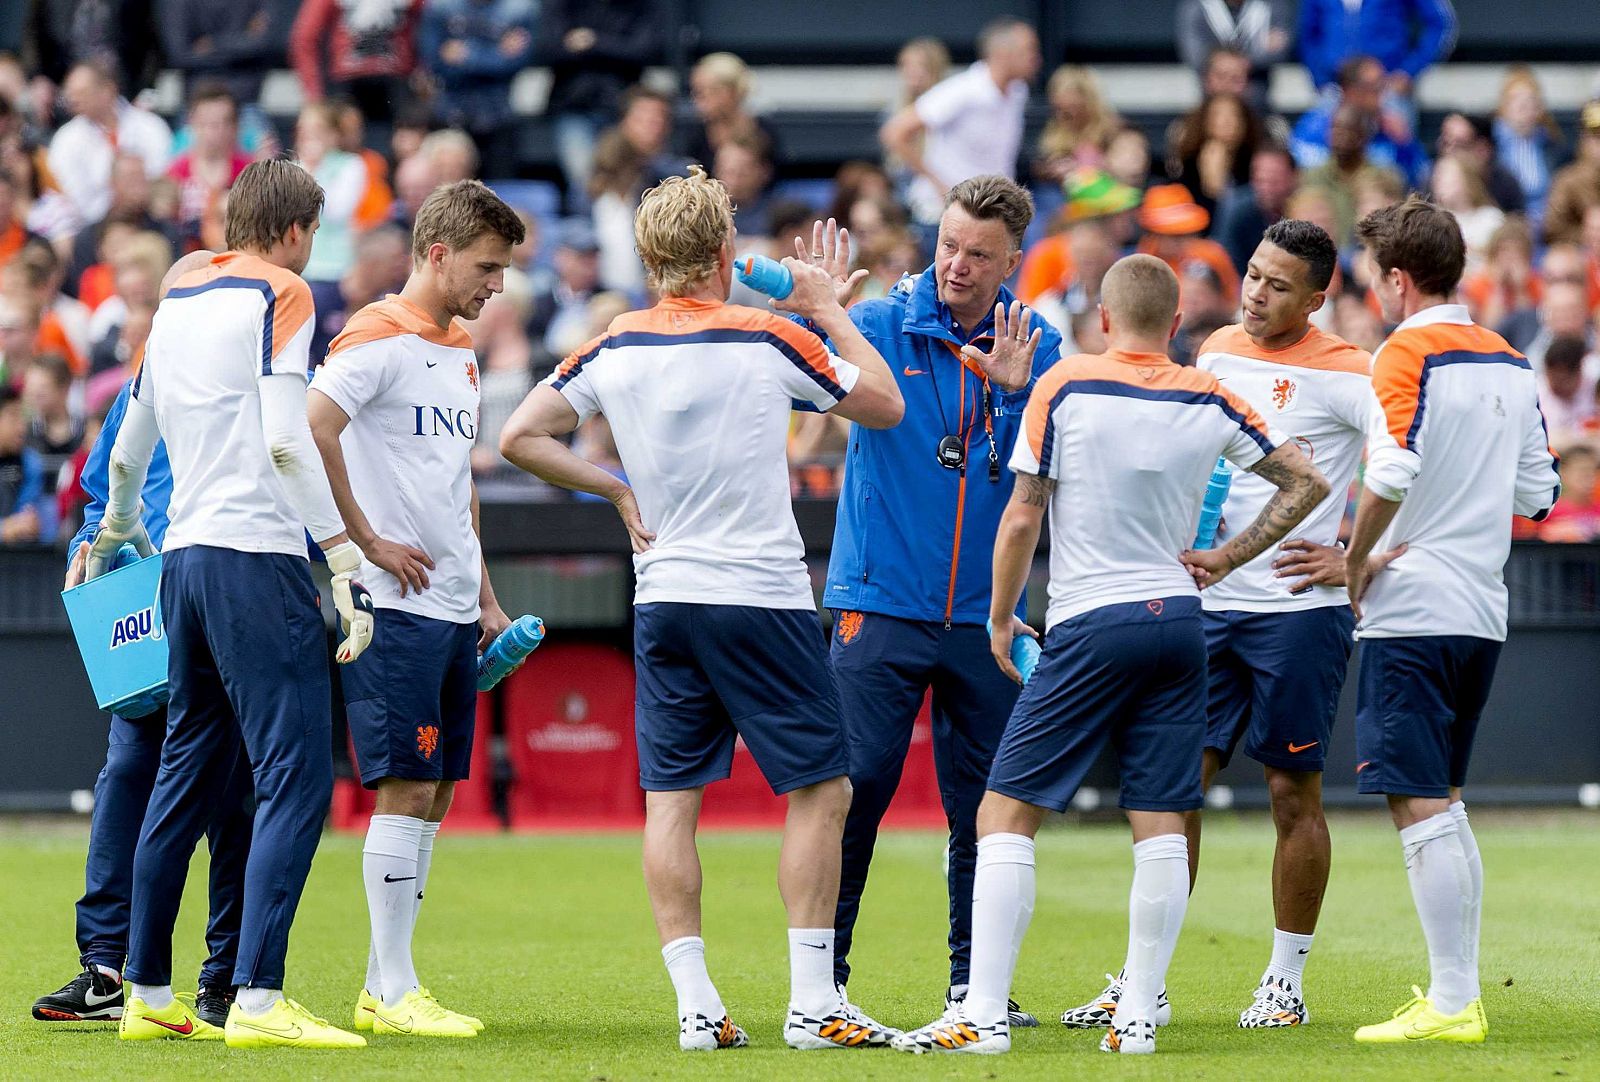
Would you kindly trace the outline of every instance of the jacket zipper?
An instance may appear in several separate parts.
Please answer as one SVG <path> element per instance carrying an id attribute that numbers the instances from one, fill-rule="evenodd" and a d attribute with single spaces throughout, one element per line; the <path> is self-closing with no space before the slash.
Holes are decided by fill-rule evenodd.
<path id="1" fill-rule="evenodd" d="M 964 506 L 967 471 L 964 461 L 959 470 L 958 491 L 953 542 L 944 626 L 944 630 L 948 631 L 952 629 L 954 595 L 956 590 L 960 550 L 964 520 Z M 962 433 L 965 423 L 965 366 L 958 364 L 960 390 L 957 431 Z"/>

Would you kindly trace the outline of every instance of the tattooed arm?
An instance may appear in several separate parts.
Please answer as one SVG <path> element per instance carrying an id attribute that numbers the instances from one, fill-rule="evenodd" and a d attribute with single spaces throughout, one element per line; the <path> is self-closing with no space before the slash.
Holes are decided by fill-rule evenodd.
<path id="1" fill-rule="evenodd" d="M 1213 550 L 1189 550 L 1180 556 L 1201 589 L 1214 585 L 1237 568 L 1244 565 L 1281 539 L 1317 507 L 1330 491 L 1328 483 L 1294 444 L 1286 442 L 1256 464 L 1251 471 L 1272 483 L 1278 489 L 1255 521 L 1220 548 Z"/>
<path id="2" fill-rule="evenodd" d="M 991 650 L 999 667 L 1012 680 L 1021 683 L 1021 678 L 1010 658 L 1011 645 L 1017 633 L 1038 637 L 1026 623 L 1015 617 L 1015 610 L 1025 588 L 1044 518 L 1056 486 L 1052 478 L 1018 472 L 1011 499 L 999 524 L 994 550 L 990 621 L 991 631 Z"/>

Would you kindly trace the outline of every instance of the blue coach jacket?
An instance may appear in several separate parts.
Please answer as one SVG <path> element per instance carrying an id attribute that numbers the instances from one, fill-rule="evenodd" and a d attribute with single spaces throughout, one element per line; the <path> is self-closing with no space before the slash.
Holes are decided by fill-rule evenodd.
<path id="1" fill-rule="evenodd" d="M 902 279 L 885 298 L 858 303 L 850 309 L 851 319 L 887 361 L 905 400 L 904 420 L 886 431 L 852 425 L 824 601 L 829 608 L 880 613 L 908 619 L 956 624 L 981 624 L 988 618 L 994 541 L 1000 517 L 1013 489 L 1009 458 L 1021 425 L 1021 415 L 1035 381 L 1060 358 L 1061 335 L 1034 313 L 1033 324 L 1043 330 L 1029 383 L 1014 393 L 992 392 L 989 410 L 999 474 L 991 481 L 983 380 L 959 355 L 960 346 L 970 341 L 987 351 L 992 347 L 992 315 L 971 333 L 963 334 L 937 296 L 933 267 Z M 936 449 L 944 435 L 964 436 L 968 455 L 965 470 L 948 469 L 937 462 Z M 1014 294 L 1002 287 L 999 300 L 1010 307 Z"/>
<path id="2" fill-rule="evenodd" d="M 109 457 L 127 410 L 131 383 L 125 383 L 107 414 L 102 428 L 86 460 L 80 482 L 89 499 L 84 511 L 84 523 L 68 545 L 67 554 L 69 562 L 81 542 L 94 540 L 104 513 L 109 494 Z M 159 550 L 162 546 L 167 526 L 172 483 L 170 466 L 164 442 L 159 439 L 155 446 L 141 495 L 143 502 L 143 522 L 152 544 Z"/>

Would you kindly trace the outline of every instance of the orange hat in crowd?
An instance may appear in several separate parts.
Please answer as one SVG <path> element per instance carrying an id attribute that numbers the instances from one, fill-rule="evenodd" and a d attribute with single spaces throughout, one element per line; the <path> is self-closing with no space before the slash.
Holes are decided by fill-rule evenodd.
<path id="1" fill-rule="evenodd" d="M 1172 236 L 1180 236 L 1203 233 L 1210 221 L 1209 211 L 1195 202 L 1189 190 L 1182 184 L 1154 185 L 1146 191 L 1138 218 L 1140 226 L 1148 232 Z"/>

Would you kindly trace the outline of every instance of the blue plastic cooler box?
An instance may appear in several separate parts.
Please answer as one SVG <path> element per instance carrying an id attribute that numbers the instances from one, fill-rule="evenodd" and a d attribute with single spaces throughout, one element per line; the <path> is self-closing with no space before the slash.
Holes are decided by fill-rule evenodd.
<path id="1" fill-rule="evenodd" d="M 99 707 L 128 718 L 150 714 L 168 702 L 168 646 L 162 626 L 158 596 L 162 557 L 158 554 L 125 566 L 62 593 L 63 601 Z"/>

